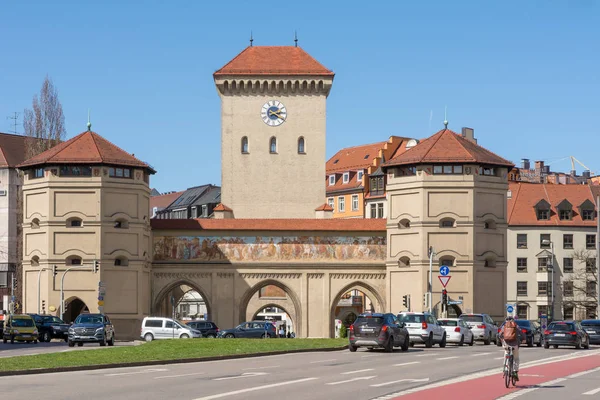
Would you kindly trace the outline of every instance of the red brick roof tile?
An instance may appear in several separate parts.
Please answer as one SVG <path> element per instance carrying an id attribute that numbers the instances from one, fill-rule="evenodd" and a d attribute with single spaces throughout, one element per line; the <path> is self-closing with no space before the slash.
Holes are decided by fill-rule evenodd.
<path id="1" fill-rule="evenodd" d="M 375 232 L 384 234 L 386 229 L 386 219 L 188 219 L 182 220 L 170 219 L 151 219 L 151 226 L 153 230 L 196 230 L 219 231 L 293 231 L 348 232 Z"/>
<path id="2" fill-rule="evenodd" d="M 379 150 L 383 148 L 388 141 L 374 143 L 345 148 L 341 149 L 326 162 L 326 173 L 329 175 L 336 172 L 344 172 L 352 170 L 356 170 L 365 169 L 372 165 L 373 159 L 379 156 Z"/>
<path id="3" fill-rule="evenodd" d="M 326 203 L 324 203 L 324 204 L 316 208 L 315 211 L 333 211 L 333 208 Z"/>
<path id="4" fill-rule="evenodd" d="M 154 169 L 146 163 L 141 161 L 102 137 L 96 133 L 90 131 L 86 131 L 50 149 L 27 160 L 19 165 L 20 168 L 48 164 L 106 164 L 113 165 L 145 168 L 152 173 L 155 173 Z"/>
<path id="5" fill-rule="evenodd" d="M 414 147 L 397 156 L 384 163 L 385 167 L 414 164 L 435 163 L 473 163 L 511 167 L 515 165 L 509 161 L 502 158 L 477 144 L 470 141 L 458 134 L 448 129 L 443 129 L 432 136 L 422 141 Z"/>
<path id="6" fill-rule="evenodd" d="M 180 190 L 180 192 L 176 192 L 155 196 L 150 196 L 150 207 L 151 211 L 154 207 L 165 208 L 171 204 L 185 192 Z"/>
<path id="7" fill-rule="evenodd" d="M 251 75 L 312 75 L 333 77 L 334 73 L 322 65 L 300 47 L 288 46 L 250 46 L 245 49 L 223 67 L 214 73 L 214 77 L 224 76 Z"/>
<path id="8" fill-rule="evenodd" d="M 28 138 L 24 136 L 2 133 L 0 133 L 0 167 L 15 167 L 25 160 L 25 145 Z"/>
<path id="9" fill-rule="evenodd" d="M 232 209 L 225 205 L 221 203 L 220 203 L 212 210 L 215 211 L 233 211 Z"/>

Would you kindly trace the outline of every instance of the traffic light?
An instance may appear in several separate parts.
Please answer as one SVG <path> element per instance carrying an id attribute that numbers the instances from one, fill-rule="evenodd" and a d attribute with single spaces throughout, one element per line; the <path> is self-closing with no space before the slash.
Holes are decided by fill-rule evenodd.
<path id="1" fill-rule="evenodd" d="M 403 298 L 403 306 L 406 308 L 408 308 L 408 295 L 404 295 Z"/>
<path id="2" fill-rule="evenodd" d="M 94 260 L 93 263 L 93 272 L 96 273 L 98 272 L 99 268 L 99 264 L 98 260 Z"/>
<path id="3" fill-rule="evenodd" d="M 56 277 L 57 273 L 57 266 L 55 265 L 53 265 L 52 268 L 53 277 Z"/>
<path id="4" fill-rule="evenodd" d="M 13 276 L 12 281 L 12 287 L 16 290 L 18 286 L 17 276 Z"/>
<path id="5" fill-rule="evenodd" d="M 443 289 L 442 294 L 442 304 L 447 305 L 448 303 L 448 297 L 447 290 L 445 289 Z"/>
<path id="6" fill-rule="evenodd" d="M 46 304 L 45 300 L 42 300 L 41 303 L 42 312 L 45 313 L 45 307 L 46 309 L 45 305 L 46 307 L 45 302 Z"/>
<path id="7" fill-rule="evenodd" d="M 426 306 L 428 305 L 428 300 L 427 302 L 428 294 L 429 293 L 424 293 L 423 298 L 423 305 Z"/>

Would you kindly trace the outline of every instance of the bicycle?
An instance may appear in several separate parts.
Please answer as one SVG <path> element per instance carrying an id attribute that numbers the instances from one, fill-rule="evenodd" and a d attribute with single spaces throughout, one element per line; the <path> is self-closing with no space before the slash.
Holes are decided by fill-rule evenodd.
<path id="1" fill-rule="evenodd" d="M 505 356 L 504 364 L 503 369 L 503 376 L 505 383 L 506 388 L 509 388 L 511 382 L 513 386 L 516 386 L 516 380 L 514 375 L 513 366 L 514 359 L 513 350 L 513 346 L 508 346 L 508 352 Z"/>

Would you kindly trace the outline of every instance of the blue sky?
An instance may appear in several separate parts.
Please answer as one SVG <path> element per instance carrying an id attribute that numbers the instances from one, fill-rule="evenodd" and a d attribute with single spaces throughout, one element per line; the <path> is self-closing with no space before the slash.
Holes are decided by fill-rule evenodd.
<path id="1" fill-rule="evenodd" d="M 328 100 L 327 157 L 332 156 L 339 148 L 384 140 L 393 135 L 425 138 L 443 127 L 444 106 L 448 107 L 449 127 L 459 133 L 462 126 L 473 127 L 480 144 L 516 163 L 523 157 L 551 161 L 572 155 L 600 174 L 600 139 L 600 51 L 600 3 L 593 1 L 382 1 L 378 2 L 320 1 L 258 2 L 240 1 L 216 2 L 200 1 L 39 1 L 5 2 L 0 10 L 3 59 L 0 65 L 0 132 L 12 130 L 8 116 L 29 106 L 47 73 L 54 81 L 64 108 L 68 138 L 86 130 L 87 110 L 91 109 L 93 130 L 157 168 L 151 184 L 162 192 L 220 181 L 220 103 L 211 74 L 247 46 L 251 29 L 257 45 L 293 45 L 294 30 L 298 31 L 299 45 L 337 74 Z M 568 161 L 550 164 L 556 170 L 570 170 Z"/>

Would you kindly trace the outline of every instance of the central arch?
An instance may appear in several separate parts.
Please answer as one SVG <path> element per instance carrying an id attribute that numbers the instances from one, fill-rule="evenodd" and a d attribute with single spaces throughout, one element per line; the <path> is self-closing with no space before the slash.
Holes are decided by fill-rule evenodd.
<path id="1" fill-rule="evenodd" d="M 301 335 L 302 329 L 302 312 L 301 304 L 297 295 L 290 287 L 277 280 L 267 279 L 256 284 L 246 291 L 242 297 L 240 302 L 239 317 L 239 323 L 253 319 L 258 312 L 268 306 L 274 306 L 283 309 L 291 317 L 297 338 Z M 254 296 L 264 287 L 271 285 L 277 287 L 285 292 L 289 299 L 272 299 L 256 300 L 252 310 L 248 309 L 250 303 Z M 288 302 L 288 306 L 283 304 Z"/>
<path id="2" fill-rule="evenodd" d="M 173 305 L 171 302 L 171 297 L 174 297 L 175 308 L 180 311 L 182 302 L 186 302 L 186 295 L 191 295 L 192 299 L 198 297 L 193 295 L 195 291 L 199 296 L 198 303 L 203 302 L 206 309 L 206 319 L 210 321 L 214 320 L 214 316 L 212 313 L 212 307 L 209 299 L 204 290 L 198 284 L 186 279 L 182 279 L 165 286 L 157 295 L 153 304 L 152 314 L 156 316 L 168 317 L 172 317 L 173 313 Z M 205 318 L 203 314 L 201 319 Z"/>
<path id="3" fill-rule="evenodd" d="M 76 319 L 78 315 L 85 312 L 89 312 L 89 309 L 85 302 L 78 297 L 74 296 L 65 300 L 65 309 L 63 313 L 62 318 L 66 323 L 72 322 Z"/>
<path id="4" fill-rule="evenodd" d="M 330 305 L 329 322 L 330 327 L 329 332 L 330 337 L 335 337 L 335 329 L 336 309 L 340 301 L 345 294 L 351 291 L 356 290 L 363 293 L 371 302 L 374 312 L 385 312 L 385 303 L 382 297 L 377 290 L 367 283 L 359 281 L 355 281 L 343 287 L 333 299 Z M 344 318 L 346 318 L 348 313 L 345 314 Z"/>

